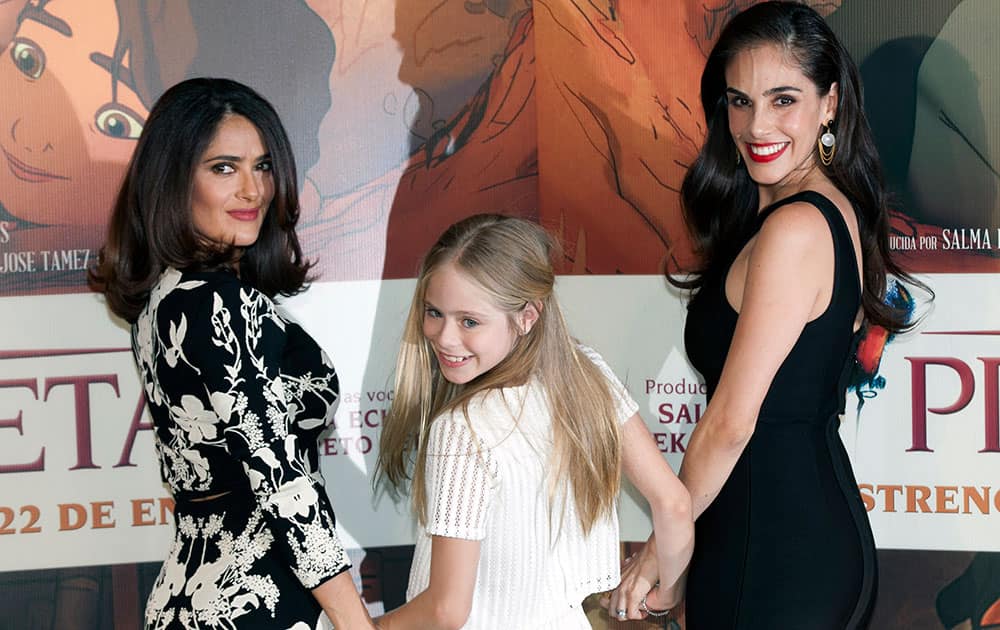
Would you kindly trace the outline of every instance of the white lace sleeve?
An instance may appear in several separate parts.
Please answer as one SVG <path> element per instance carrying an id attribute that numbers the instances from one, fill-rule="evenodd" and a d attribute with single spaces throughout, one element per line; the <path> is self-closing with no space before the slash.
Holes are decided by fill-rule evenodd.
<path id="1" fill-rule="evenodd" d="M 483 447 L 472 433 L 461 414 L 439 417 L 432 426 L 428 440 L 425 482 L 427 490 L 427 533 L 434 535 L 471 540 L 482 540 L 485 536 L 488 517 L 495 492 L 497 477 L 496 466 L 489 449 Z"/>
<path id="2" fill-rule="evenodd" d="M 594 363 L 601 371 L 607 380 L 612 394 L 619 421 L 623 424 L 637 412 L 639 407 L 626 388 L 607 364 L 601 355 L 592 348 L 579 343 L 578 349 Z"/>

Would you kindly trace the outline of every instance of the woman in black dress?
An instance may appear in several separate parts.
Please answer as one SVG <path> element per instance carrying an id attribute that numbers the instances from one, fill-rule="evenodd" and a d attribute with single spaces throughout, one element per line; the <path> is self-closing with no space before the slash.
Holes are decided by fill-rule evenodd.
<path id="1" fill-rule="evenodd" d="M 323 612 L 340 628 L 374 628 L 355 589 L 318 466 L 317 437 L 332 420 L 338 401 L 338 379 L 328 358 L 309 335 L 277 313 L 273 297 L 301 291 L 308 271 L 294 230 L 298 215 L 295 163 L 288 139 L 274 108 L 250 88 L 226 79 L 191 79 L 168 89 L 153 107 L 132 158 L 111 219 L 107 241 L 92 279 L 115 313 L 131 323 L 132 345 L 154 425 L 161 472 L 175 499 L 176 537 L 146 606 L 146 628 L 278 629 L 309 630 L 323 626 Z"/>
<path id="2" fill-rule="evenodd" d="M 896 332 L 907 327 L 907 315 L 884 304 L 888 273 L 908 278 L 889 258 L 887 209 L 877 156 L 863 112 L 857 68 L 820 15 L 798 3 L 766 2 L 740 13 L 726 26 L 708 58 L 700 85 L 708 132 L 705 144 L 681 187 L 684 210 L 702 257 L 702 265 L 684 286 L 696 290 L 689 307 L 684 339 L 691 363 L 705 378 L 710 402 L 689 443 L 680 475 L 692 494 L 696 526 L 696 548 L 689 568 L 686 604 L 688 629 L 779 628 L 837 629 L 865 627 L 872 611 L 877 583 L 875 545 L 849 460 L 837 433 L 860 327 L 874 324 Z M 638 600 L 653 575 L 646 551 L 627 570 L 619 596 Z"/>

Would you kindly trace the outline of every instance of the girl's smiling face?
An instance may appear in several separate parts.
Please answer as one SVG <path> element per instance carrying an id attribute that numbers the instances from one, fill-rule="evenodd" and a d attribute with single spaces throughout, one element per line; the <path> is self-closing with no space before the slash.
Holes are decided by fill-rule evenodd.
<path id="1" fill-rule="evenodd" d="M 118 81 L 112 98 L 112 79 L 106 59 L 112 58 L 118 31 L 118 16 L 113 0 L 52 0 L 39 6 L 28 6 L 12 42 L 0 57 L 0 84 L 6 87 L 0 103 L 0 202 L 12 216 L 29 223 L 45 225 L 104 225 L 113 202 L 114 195 L 143 124 L 146 110 L 136 94 L 123 81 Z"/>
<path id="2" fill-rule="evenodd" d="M 426 283 L 423 334 L 432 347 L 443 377 L 451 383 L 465 384 L 494 368 L 508 356 L 522 333 L 528 332 L 536 320 L 536 311 L 529 307 L 514 316 L 497 306 L 486 291 L 453 263 L 448 263 L 433 272 Z"/>

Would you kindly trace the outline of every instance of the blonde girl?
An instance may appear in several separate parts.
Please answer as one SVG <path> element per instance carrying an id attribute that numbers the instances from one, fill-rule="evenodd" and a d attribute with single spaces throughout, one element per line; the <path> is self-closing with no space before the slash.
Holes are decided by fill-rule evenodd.
<path id="1" fill-rule="evenodd" d="M 376 621 L 381 629 L 591 628 L 580 606 L 588 594 L 613 588 L 619 583 L 619 541 L 616 502 L 621 470 L 650 503 L 656 536 L 660 582 L 634 607 L 611 612 L 618 618 L 642 618 L 645 609 L 664 610 L 679 600 L 683 573 L 694 545 L 690 497 L 659 452 L 630 395 L 597 353 L 572 340 L 554 293 L 553 242 L 544 230 L 527 220 L 479 214 L 452 225 L 425 256 L 405 327 L 397 366 L 394 403 L 383 426 L 378 471 L 396 490 L 410 490 L 419 527 L 406 604 Z"/>

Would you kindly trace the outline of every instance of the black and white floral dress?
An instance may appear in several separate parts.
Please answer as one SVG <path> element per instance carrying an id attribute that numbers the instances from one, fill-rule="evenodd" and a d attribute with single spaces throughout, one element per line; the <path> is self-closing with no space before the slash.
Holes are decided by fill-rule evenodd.
<path id="1" fill-rule="evenodd" d="M 146 605 L 146 628 L 315 630 L 327 623 L 309 590 L 350 567 L 335 530 L 335 521 L 318 466 L 317 437 L 331 423 L 338 400 L 338 380 L 329 359 L 307 333 L 275 312 L 275 303 L 228 271 L 184 272 L 168 268 L 152 291 L 149 302 L 132 328 L 132 344 L 152 416 L 162 475 L 176 498 L 176 537 Z M 226 495 L 205 501 L 192 501 L 221 493 Z"/>

